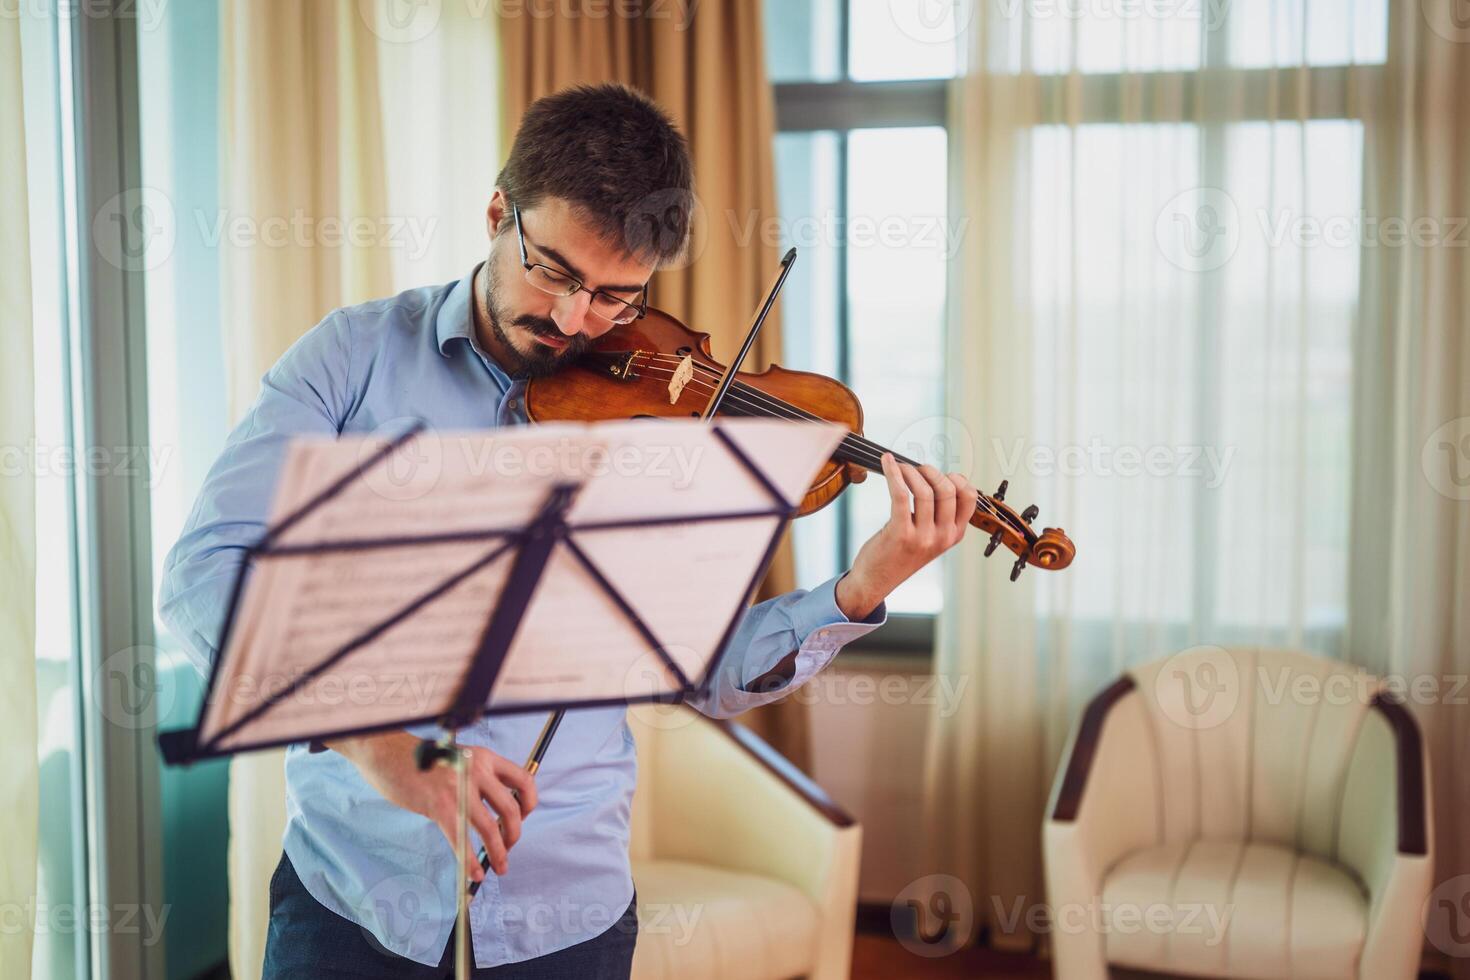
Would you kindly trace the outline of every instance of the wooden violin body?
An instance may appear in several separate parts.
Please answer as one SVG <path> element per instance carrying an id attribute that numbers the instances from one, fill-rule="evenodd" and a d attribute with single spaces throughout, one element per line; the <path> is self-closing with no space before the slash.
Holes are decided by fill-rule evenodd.
<path id="1" fill-rule="evenodd" d="M 687 355 L 698 365 L 722 375 L 725 369 L 711 355 L 709 335 L 693 331 L 668 314 L 651 308 L 643 318 L 604 334 L 591 351 L 575 365 L 548 378 L 534 379 L 526 393 L 527 416 L 533 421 L 630 419 L 638 417 L 699 418 L 714 387 L 707 374 L 699 373 L 672 399 L 669 386 L 678 363 Z M 736 383 L 761 391 L 820 418 L 841 424 L 861 435 L 863 419 L 861 403 L 847 387 L 826 376 L 774 366 L 761 373 L 737 372 Z M 865 478 L 867 471 L 833 460 L 826 463 L 802 502 L 798 516 L 814 513 L 838 496 L 848 483 Z M 760 415 L 740 388 L 733 389 L 719 415 Z"/>
<path id="2" fill-rule="evenodd" d="M 726 368 L 712 357 L 708 334 L 698 333 L 666 313 L 650 308 L 644 317 L 605 333 L 573 366 L 527 384 L 526 411 L 530 421 L 591 421 L 647 417 L 700 418 Z M 719 416 L 775 417 L 803 421 L 823 420 L 838 423 L 850 430 L 834 457 L 825 464 L 802 501 L 798 517 L 813 513 L 832 501 L 852 482 L 861 482 L 869 472 L 881 472 L 880 454 L 886 450 L 863 437 L 863 411 L 857 396 L 839 381 L 822 375 L 773 366 L 760 373 L 738 372 L 720 407 Z M 982 494 L 970 523 L 991 535 L 987 556 L 1001 543 L 1018 556 L 1012 579 L 1028 564 L 1056 570 L 1070 564 L 1076 549 L 1061 530 L 1048 528 L 1039 535 L 1028 526 L 1035 506 L 1020 515 L 1004 503 L 1005 483 L 994 495 Z M 895 452 L 899 461 L 914 462 Z"/>

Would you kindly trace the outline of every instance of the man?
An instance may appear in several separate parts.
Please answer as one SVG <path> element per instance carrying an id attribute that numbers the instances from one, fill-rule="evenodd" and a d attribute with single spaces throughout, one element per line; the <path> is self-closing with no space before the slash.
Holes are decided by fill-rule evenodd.
<path id="1" fill-rule="evenodd" d="M 216 655 L 230 588 L 247 547 L 260 535 L 286 444 L 295 435 L 369 432 L 411 415 L 439 428 L 475 428 L 522 423 L 526 379 L 561 369 L 616 324 L 638 316 L 654 269 L 679 255 L 688 238 L 688 208 L 661 209 L 656 227 L 639 217 L 648 200 L 689 200 L 693 181 L 686 142 L 656 105 L 622 86 L 568 89 L 529 107 L 487 210 L 490 256 L 466 279 L 332 312 L 297 342 L 265 376 L 261 394 L 211 470 L 182 537 L 168 556 L 159 606 L 164 619 L 205 666 Z M 465 876 L 482 879 L 479 863 L 457 867 L 451 847 L 455 816 L 454 778 L 448 770 L 417 771 L 412 750 L 422 732 L 399 731 L 287 751 L 288 817 L 283 856 L 271 884 L 266 977 L 442 977 L 449 967 L 455 895 Z M 473 752 L 473 843 L 488 850 L 492 869 L 473 904 L 471 932 L 477 975 L 626 977 L 637 928 L 626 844 L 636 756 L 623 708 L 571 712 L 535 782 L 520 767 L 543 719 L 532 715 L 488 718 L 459 734 Z M 725 717 L 779 698 L 823 668 L 844 643 L 882 624 L 885 595 L 961 538 L 977 495 L 963 477 L 884 459 L 893 506 L 890 520 L 859 552 L 849 572 L 808 592 L 795 592 L 758 604 L 746 612 L 703 711 Z"/>

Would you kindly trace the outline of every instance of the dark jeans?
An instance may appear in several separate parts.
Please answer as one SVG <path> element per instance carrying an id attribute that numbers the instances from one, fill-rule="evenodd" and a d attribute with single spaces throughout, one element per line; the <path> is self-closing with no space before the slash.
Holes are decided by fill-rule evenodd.
<path id="1" fill-rule="evenodd" d="M 307 891 L 284 853 L 270 883 L 271 910 L 262 980 L 308 980 L 340 978 L 410 978 L 414 980 L 440 980 L 453 977 L 454 937 L 450 941 L 438 967 L 428 967 L 385 951 L 362 927 L 322 906 Z M 624 980 L 629 977 L 637 930 L 636 897 L 618 922 L 595 938 L 532 960 L 471 971 L 473 977 L 497 980 Z"/>

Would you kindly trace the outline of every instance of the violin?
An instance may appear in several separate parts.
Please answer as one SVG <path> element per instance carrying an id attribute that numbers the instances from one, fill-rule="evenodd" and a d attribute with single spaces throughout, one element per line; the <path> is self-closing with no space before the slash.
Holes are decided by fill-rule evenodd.
<path id="1" fill-rule="evenodd" d="M 593 421 L 638 418 L 700 418 L 727 369 L 712 357 L 708 334 L 695 332 L 671 315 L 650 307 L 643 317 L 605 332 L 588 352 L 562 371 L 529 380 L 525 396 L 526 414 L 531 421 Z M 797 516 L 815 513 L 836 498 L 849 484 L 865 480 L 869 472 L 880 472 L 883 447 L 863 437 L 863 409 L 856 395 L 841 382 L 823 375 L 773 366 L 760 373 L 738 371 L 718 407 L 717 415 L 835 422 L 850 430 L 803 497 Z M 1061 529 L 1047 528 L 1038 534 L 1030 525 L 1039 512 L 1034 503 L 1019 514 L 1004 502 L 1007 480 L 991 495 L 980 493 L 970 524 L 991 536 L 984 553 L 988 558 L 1001 544 L 1018 557 L 1009 576 L 1013 582 L 1027 565 L 1060 571 L 1072 562 L 1076 547 Z M 895 452 L 895 459 L 918 466 L 917 462 Z"/>

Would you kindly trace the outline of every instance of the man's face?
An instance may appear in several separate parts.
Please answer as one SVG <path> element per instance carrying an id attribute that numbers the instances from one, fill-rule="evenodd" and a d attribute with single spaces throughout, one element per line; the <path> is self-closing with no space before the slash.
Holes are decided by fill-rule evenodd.
<path id="1" fill-rule="evenodd" d="M 493 247 L 487 266 L 488 300 L 484 308 L 492 336 L 481 340 L 513 375 L 535 377 L 551 374 L 575 360 L 599 337 L 614 327 L 614 323 L 589 309 L 592 290 L 600 290 L 634 303 L 654 270 L 650 264 L 621 254 L 621 250 L 605 241 L 576 216 L 569 202 L 552 197 L 519 212 L 528 261 L 550 267 L 583 283 L 585 287 L 569 296 L 553 296 L 528 282 L 521 260 L 513 215 L 504 194 L 496 190 L 487 215 Z"/>

